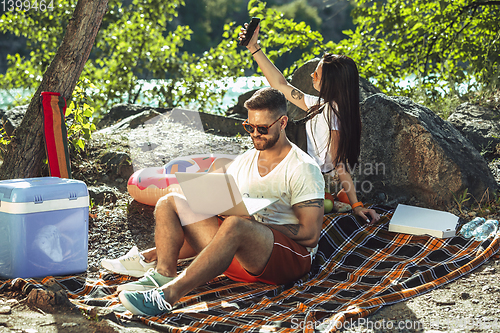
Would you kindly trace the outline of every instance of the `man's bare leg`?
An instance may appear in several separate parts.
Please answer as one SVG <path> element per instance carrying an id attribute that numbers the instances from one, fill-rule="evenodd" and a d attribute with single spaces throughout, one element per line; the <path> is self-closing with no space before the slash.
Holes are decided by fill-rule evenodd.
<path id="1" fill-rule="evenodd" d="M 197 253 L 185 239 L 184 242 L 180 250 L 179 255 L 179 259 L 184 259 L 191 258 L 197 255 Z M 149 263 L 157 260 L 156 246 L 142 251 L 141 254 L 143 255 L 144 259 L 145 262 Z"/>
<path id="2" fill-rule="evenodd" d="M 215 173 L 225 173 L 229 164 L 233 161 L 233 159 L 225 158 L 217 158 L 211 165 L 208 172 Z M 191 258 L 199 253 L 194 250 L 188 242 L 184 241 L 184 243 L 182 247 L 179 254 L 179 259 Z M 141 254 L 143 255 L 146 262 L 151 262 L 157 260 L 157 254 L 156 247 L 142 251 Z M 180 192 L 180 185 L 171 192 Z M 156 213 L 156 207 L 155 210 Z"/>
<path id="3" fill-rule="evenodd" d="M 193 262 L 175 279 L 162 288 L 166 301 L 173 305 L 182 297 L 198 286 L 209 281 L 215 277 L 223 273 L 229 266 L 234 256 L 246 270 L 252 274 L 258 275 L 263 271 L 271 255 L 274 241 L 274 237 L 272 231 L 267 227 L 257 222 L 238 217 L 233 216 L 226 219 L 207 246 L 201 251 Z M 189 233 L 188 234 L 188 242 L 190 242 Z"/>
<path id="4" fill-rule="evenodd" d="M 177 261 L 181 253 L 185 254 L 190 248 L 196 253 L 202 250 L 212 239 L 218 229 L 218 224 L 217 217 L 213 216 L 207 218 L 207 215 L 196 214 L 191 211 L 185 199 L 175 195 L 167 195 L 159 200 L 155 208 L 155 219 L 156 223 L 155 232 L 155 237 L 157 264 L 157 272 L 164 276 L 171 277 L 177 276 Z M 183 245 L 188 242 L 188 246 Z"/>
<path id="5" fill-rule="evenodd" d="M 156 247 L 152 247 L 154 248 L 151 248 L 141 251 L 142 256 L 143 254 L 144 260 L 145 262 L 149 263 L 153 261 L 156 261 L 157 257 L 156 252 Z"/>

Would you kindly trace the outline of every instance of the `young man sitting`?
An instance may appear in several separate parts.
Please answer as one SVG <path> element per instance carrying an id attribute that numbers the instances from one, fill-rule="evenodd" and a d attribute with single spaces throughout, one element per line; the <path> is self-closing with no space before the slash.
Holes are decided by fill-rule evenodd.
<path id="1" fill-rule="evenodd" d="M 247 282 L 261 282 L 271 284 L 284 284 L 297 280 L 309 272 L 320 235 L 323 218 L 324 179 L 315 161 L 286 138 L 285 131 L 287 121 L 285 96 L 274 88 L 265 88 L 256 92 L 244 105 L 248 110 L 248 118 L 244 125 L 253 140 L 254 148 L 237 157 L 226 170 L 233 176 L 243 197 L 260 198 L 277 198 L 276 202 L 253 216 L 206 216 L 192 212 L 187 203 L 179 194 L 170 194 L 160 199 L 155 207 L 155 243 L 156 269 L 151 269 L 138 281 L 120 286 L 119 298 L 124 306 L 134 314 L 155 316 L 171 310 L 173 305 L 189 292 L 223 273 L 232 280 Z M 183 272 L 177 276 L 177 260 L 191 251 L 197 256 Z"/>

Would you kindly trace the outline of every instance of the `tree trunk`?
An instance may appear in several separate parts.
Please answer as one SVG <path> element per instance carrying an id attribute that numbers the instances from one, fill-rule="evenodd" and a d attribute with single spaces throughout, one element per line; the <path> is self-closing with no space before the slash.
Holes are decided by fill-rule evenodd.
<path id="1" fill-rule="evenodd" d="M 60 46 L 54 58 L 44 74 L 42 81 L 31 101 L 24 117 L 20 125 L 13 134 L 11 142 L 8 146 L 3 163 L 0 168 L 0 179 L 10 179 L 34 177 L 38 176 L 45 152 L 43 133 L 43 115 L 40 102 L 40 95 L 42 91 L 57 92 L 67 100 L 70 98 L 87 60 L 93 45 L 104 15 L 107 9 L 108 0 L 79 0 L 72 17 L 68 24 L 66 33 Z"/>

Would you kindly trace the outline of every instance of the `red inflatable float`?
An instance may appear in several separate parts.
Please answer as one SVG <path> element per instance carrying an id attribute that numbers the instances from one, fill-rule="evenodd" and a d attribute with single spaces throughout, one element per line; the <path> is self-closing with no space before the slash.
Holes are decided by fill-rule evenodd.
<path id="1" fill-rule="evenodd" d="M 133 173 L 128 180 L 127 188 L 130 195 L 137 201 L 148 205 L 155 206 L 159 198 L 169 193 L 179 186 L 174 173 L 177 172 L 188 172 L 192 173 L 201 172 L 207 172 L 212 169 L 221 167 L 234 159 L 237 155 L 215 154 L 207 154 L 203 155 L 194 155 L 183 157 L 179 157 L 162 167 L 156 167 L 144 168 Z"/>

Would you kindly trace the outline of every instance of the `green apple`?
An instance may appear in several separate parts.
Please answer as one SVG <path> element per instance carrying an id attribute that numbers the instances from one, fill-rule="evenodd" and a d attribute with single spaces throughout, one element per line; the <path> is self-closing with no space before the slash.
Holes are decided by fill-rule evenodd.
<path id="1" fill-rule="evenodd" d="M 326 214 L 330 213 L 333 209 L 334 205 L 331 199 L 325 199 L 324 202 L 324 213 Z"/>

